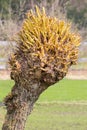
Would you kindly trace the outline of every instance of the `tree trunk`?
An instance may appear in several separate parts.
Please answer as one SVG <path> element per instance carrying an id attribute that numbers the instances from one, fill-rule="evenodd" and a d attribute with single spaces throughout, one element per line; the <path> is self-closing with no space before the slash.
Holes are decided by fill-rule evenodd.
<path id="1" fill-rule="evenodd" d="M 28 116 L 31 112 L 33 108 L 34 103 L 36 102 L 40 94 L 46 89 L 47 89 L 48 85 L 47 85 L 43 83 L 38 83 L 38 80 L 36 83 L 35 80 L 31 81 L 33 82 L 25 82 L 27 81 L 23 82 L 23 80 L 20 84 L 19 80 L 13 87 L 11 91 L 11 95 L 10 93 L 5 99 L 5 103 L 7 111 L 6 118 L 5 116 L 5 121 L 3 125 L 2 130 L 24 130 L 26 121 Z"/>
<path id="2" fill-rule="evenodd" d="M 24 130 L 25 125 L 26 121 L 26 120 L 28 116 L 31 112 L 33 107 L 33 105 L 35 101 L 36 100 L 38 99 L 36 98 L 32 98 L 32 101 L 30 95 L 31 95 L 29 91 L 27 89 L 23 88 L 23 85 L 22 87 L 17 85 L 15 85 L 12 90 L 11 94 L 7 96 L 5 100 L 5 104 L 7 108 L 7 113 L 5 119 L 5 121 L 3 125 L 2 130 Z M 34 99 L 35 99 L 34 101 L 33 99 Z"/>
<path id="3" fill-rule="evenodd" d="M 4 125 L 3 126 L 2 130 L 24 130 L 25 126 L 26 120 L 31 111 L 33 106 L 32 106 L 29 104 L 25 104 L 22 108 L 21 106 L 19 110 L 19 108 L 10 113 L 8 111 L 7 113 Z"/>

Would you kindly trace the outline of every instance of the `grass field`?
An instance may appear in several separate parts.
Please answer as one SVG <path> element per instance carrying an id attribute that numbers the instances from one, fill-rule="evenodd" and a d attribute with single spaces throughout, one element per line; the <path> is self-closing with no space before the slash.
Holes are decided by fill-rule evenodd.
<path id="1" fill-rule="evenodd" d="M 52 86 L 41 95 L 39 100 L 37 102 L 34 107 L 34 109 L 31 115 L 28 119 L 27 121 L 25 130 L 87 130 L 87 80 L 71 80 L 65 79 Z M 2 102 L 3 99 L 11 89 L 12 85 L 14 84 L 13 81 L 8 80 L 4 81 L 1 80 L 0 83 L 0 101 Z M 2 107 L 0 107 L 0 130 L 3 122 L 6 110 Z"/>

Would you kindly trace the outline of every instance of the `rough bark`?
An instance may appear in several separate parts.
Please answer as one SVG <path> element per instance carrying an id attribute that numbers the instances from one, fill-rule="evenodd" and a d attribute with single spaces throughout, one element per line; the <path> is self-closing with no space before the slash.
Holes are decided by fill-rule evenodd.
<path id="1" fill-rule="evenodd" d="M 34 103 L 37 98 L 36 96 L 35 100 L 33 97 L 31 101 L 31 99 L 29 91 L 21 86 L 15 85 L 12 90 L 11 94 L 10 95 L 6 97 L 5 102 L 5 104 L 7 108 L 7 113 L 5 119 L 5 124 L 4 122 L 2 130 L 24 130 L 26 120 L 28 115 L 31 113 L 33 106 Z"/>
<path id="2" fill-rule="evenodd" d="M 41 84 L 39 86 L 38 82 L 36 85 L 36 83 L 28 84 L 28 88 L 30 89 L 26 89 L 26 87 L 22 86 L 21 85 L 17 83 L 18 84 L 15 84 L 11 92 L 12 93 L 8 95 L 5 99 L 5 104 L 7 108 L 7 113 L 5 119 L 5 121 L 3 125 L 2 130 L 24 130 L 25 126 L 26 120 L 28 116 L 31 112 L 33 108 L 34 103 L 36 102 L 39 96 L 47 87 L 46 85 L 42 84 L 42 86 L 40 86 Z"/>
<path id="3" fill-rule="evenodd" d="M 27 104 L 23 104 L 23 106 L 22 106 L 18 109 L 13 110 L 10 114 L 10 112 L 7 112 L 7 113 L 4 125 L 3 126 L 2 130 L 24 130 L 25 126 L 25 124 L 27 117 L 30 113 L 32 109 L 33 105 L 29 105 L 32 103 L 29 104 L 28 102 Z"/>

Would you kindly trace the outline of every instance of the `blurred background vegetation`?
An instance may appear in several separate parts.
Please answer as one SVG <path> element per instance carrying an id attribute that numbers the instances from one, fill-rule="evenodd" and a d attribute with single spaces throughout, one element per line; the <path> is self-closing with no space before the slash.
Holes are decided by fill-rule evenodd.
<path id="1" fill-rule="evenodd" d="M 43 5 L 46 9 L 47 14 L 51 16 L 55 16 L 58 18 L 70 21 L 71 23 L 72 21 L 72 29 L 74 29 L 78 30 L 82 37 L 82 43 L 80 47 L 80 53 L 79 57 L 84 59 L 79 60 L 81 61 L 79 62 L 83 61 L 83 63 L 81 63 L 81 68 L 85 61 L 87 62 L 87 0 L 0 0 L 0 41 L 7 41 L 10 39 L 17 33 L 20 28 L 23 21 L 26 16 L 25 14 L 27 13 L 29 9 L 33 9 L 34 10 L 35 5 L 38 5 L 41 9 Z M 5 57 L 4 58 L 8 57 L 8 52 L 10 51 L 10 47 L 8 47 L 8 51 L 6 53 L 7 45 L 3 46 L 2 42 L 0 42 L 0 56 L 1 58 Z"/>

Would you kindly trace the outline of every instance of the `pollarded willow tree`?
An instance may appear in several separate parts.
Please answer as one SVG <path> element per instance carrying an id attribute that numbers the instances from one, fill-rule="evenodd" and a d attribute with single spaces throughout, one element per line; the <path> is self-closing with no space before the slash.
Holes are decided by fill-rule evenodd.
<path id="1" fill-rule="evenodd" d="M 65 23 L 65 22 L 56 18 L 47 16 L 44 9 L 41 12 L 37 6 L 36 9 L 36 14 L 31 11 L 28 13 L 26 18 L 23 24 L 22 28 L 18 34 L 18 38 L 16 42 L 17 44 L 14 54 L 12 54 L 10 60 L 9 58 L 9 63 L 11 67 L 11 79 L 15 80 L 15 84 L 13 87 L 11 92 L 5 99 L 5 104 L 7 109 L 7 113 L 5 119 L 2 130 L 24 130 L 26 120 L 28 116 L 31 112 L 34 104 L 37 100 L 42 92 L 48 88 L 49 86 L 54 84 L 63 78 L 66 74 L 70 66 L 77 63 L 76 62 L 78 57 L 78 47 L 80 43 L 80 39 L 79 35 L 76 34 L 71 32 L 71 26 L 69 23 Z"/>

